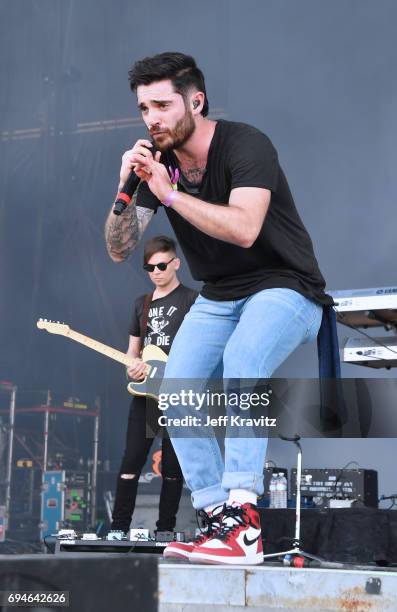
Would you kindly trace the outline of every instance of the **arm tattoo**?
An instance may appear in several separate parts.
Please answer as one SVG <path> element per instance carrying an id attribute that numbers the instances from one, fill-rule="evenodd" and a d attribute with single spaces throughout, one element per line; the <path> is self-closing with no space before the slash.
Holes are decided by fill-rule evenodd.
<path id="1" fill-rule="evenodd" d="M 112 209 L 109 215 L 105 227 L 105 235 L 106 245 L 109 255 L 113 258 L 119 261 L 125 260 L 136 247 L 153 215 L 153 210 L 141 207 L 135 205 L 136 201 L 136 195 L 134 194 L 133 200 L 120 216 L 114 215 Z"/>

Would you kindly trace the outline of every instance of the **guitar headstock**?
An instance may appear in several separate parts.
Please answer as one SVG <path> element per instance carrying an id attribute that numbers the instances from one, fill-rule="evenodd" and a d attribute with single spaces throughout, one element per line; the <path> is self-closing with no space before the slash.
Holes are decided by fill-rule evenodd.
<path id="1" fill-rule="evenodd" d="M 50 333 L 62 335 L 66 336 L 70 334 L 70 329 L 69 325 L 62 323 L 40 318 L 37 322 L 37 327 L 40 329 L 45 329 Z"/>

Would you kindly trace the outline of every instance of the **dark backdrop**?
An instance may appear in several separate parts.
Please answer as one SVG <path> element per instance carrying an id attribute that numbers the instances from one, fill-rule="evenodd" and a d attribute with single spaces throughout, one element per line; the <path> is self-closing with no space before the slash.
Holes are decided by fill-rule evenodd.
<path id="1" fill-rule="evenodd" d="M 34 325 L 39 316 L 67 322 L 73 328 L 123 350 L 127 344 L 129 313 L 133 299 L 150 287 L 141 267 L 141 249 L 124 265 L 116 265 L 106 256 L 102 227 L 117 186 L 121 153 L 146 133 L 127 83 L 127 71 L 135 59 L 166 50 L 180 50 L 194 55 L 205 74 L 212 116 L 248 121 L 266 132 L 274 141 L 301 214 L 313 238 L 318 259 L 330 289 L 388 286 L 396 282 L 393 247 L 395 242 L 397 96 L 395 28 L 397 5 L 393 0 L 338 0 L 331 2 L 312 0 L 181 1 L 75 0 L 1 0 L 0 7 L 1 40 L 0 45 L 1 138 L 0 191 L 0 320 L 1 340 L 0 377 L 18 383 L 21 403 L 27 390 L 53 389 L 71 395 L 102 396 L 103 454 L 118 462 L 128 403 L 123 368 L 67 340 L 39 332 Z M 316 355 L 313 346 L 300 349 L 281 369 L 280 376 L 316 376 Z M 332 441 L 328 463 L 368 457 L 368 445 L 355 450 Z M 373 372 L 352 366 L 344 368 L 344 376 L 395 376 L 394 372 Z M 148 236 L 171 231 L 162 211 L 151 224 Z M 379 445 L 370 454 L 366 467 L 380 463 Z M 192 284 L 185 265 L 181 280 Z M 313 458 L 320 454 L 318 442 L 313 442 Z"/>

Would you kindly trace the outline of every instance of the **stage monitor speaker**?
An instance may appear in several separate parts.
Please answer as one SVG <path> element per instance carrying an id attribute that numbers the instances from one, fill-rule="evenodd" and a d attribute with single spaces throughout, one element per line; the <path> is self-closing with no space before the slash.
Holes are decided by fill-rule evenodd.
<path id="1" fill-rule="evenodd" d="M 155 612 L 158 608 L 157 592 L 158 588 L 158 557 L 144 554 L 134 555 L 100 554 L 71 553 L 66 555 L 48 555 L 50 554 L 0 556 L 0 591 L 32 591 L 42 593 L 46 591 L 69 591 L 69 606 L 65 608 L 47 605 L 46 609 L 55 610 L 65 609 L 69 612 L 115 612 L 141 610 L 147 612 Z M 1 612 L 13 612 L 15 608 L 2 603 Z"/>

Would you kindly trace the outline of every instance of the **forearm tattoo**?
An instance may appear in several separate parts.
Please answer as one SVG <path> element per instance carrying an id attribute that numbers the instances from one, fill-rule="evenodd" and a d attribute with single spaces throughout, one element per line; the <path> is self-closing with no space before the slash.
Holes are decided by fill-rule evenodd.
<path id="1" fill-rule="evenodd" d="M 136 196 L 130 204 L 120 216 L 114 215 L 112 209 L 109 215 L 105 227 L 105 235 L 106 245 L 109 255 L 115 257 L 120 260 L 125 260 L 135 248 L 139 242 L 149 222 L 153 215 L 153 211 L 144 207 L 135 206 Z"/>

